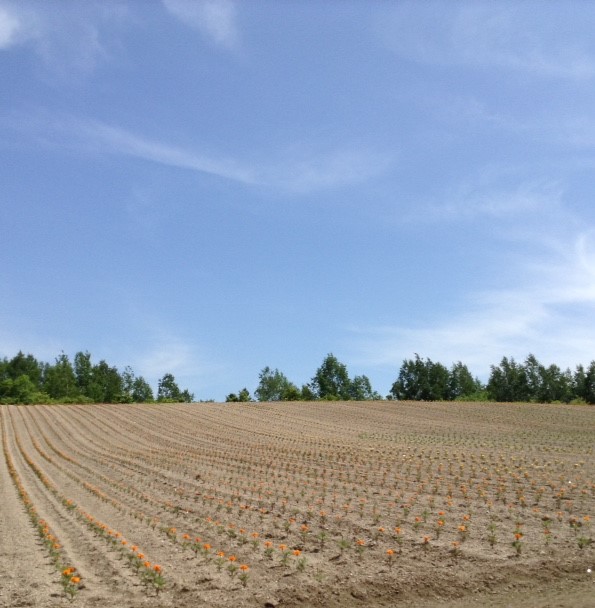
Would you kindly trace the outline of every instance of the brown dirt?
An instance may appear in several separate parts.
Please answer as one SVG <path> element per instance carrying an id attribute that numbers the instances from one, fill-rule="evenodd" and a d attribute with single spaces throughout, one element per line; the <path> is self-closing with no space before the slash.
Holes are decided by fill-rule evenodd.
<path id="1" fill-rule="evenodd" d="M 214 404 L 57 406 L 0 406 L 3 452 L 0 461 L 0 607 L 35 606 L 188 607 L 202 605 L 227 607 L 361 606 L 530 608 L 594 606 L 595 545 L 592 531 L 595 501 L 594 465 L 595 409 L 581 406 L 387 402 L 351 403 Z M 75 566 L 83 585 L 72 602 L 64 595 L 60 574 L 29 517 L 15 479 L 59 542 L 61 563 Z M 142 578 L 144 560 L 161 565 L 166 583 L 160 594 Z M 249 564 L 246 586 L 228 567 Z M 131 546 L 144 554 L 135 567 Z"/>

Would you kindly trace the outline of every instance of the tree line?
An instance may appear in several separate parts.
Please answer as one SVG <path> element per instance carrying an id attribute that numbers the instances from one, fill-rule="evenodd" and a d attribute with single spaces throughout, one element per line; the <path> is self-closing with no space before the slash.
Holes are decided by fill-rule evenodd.
<path id="1" fill-rule="evenodd" d="M 473 376 L 466 365 L 459 361 L 449 367 L 416 354 L 414 358 L 403 360 L 397 378 L 385 398 L 391 400 L 442 401 L 466 400 L 477 401 L 560 403 L 595 403 L 595 360 L 586 367 L 580 364 L 572 371 L 555 365 L 543 366 L 532 353 L 521 363 L 504 356 L 500 363 L 490 367 L 490 375 L 486 385 Z M 170 372 L 159 379 L 156 397 L 151 387 L 142 376 L 136 376 L 129 365 L 121 372 L 103 360 L 93 364 L 89 352 L 77 352 L 72 363 L 66 354 L 61 353 L 52 364 L 40 362 L 31 354 L 25 355 L 20 350 L 16 357 L 0 359 L 0 403 L 108 403 L 159 402 L 193 402 L 195 396 L 186 389 L 181 390 Z M 279 369 L 267 367 L 261 370 L 253 397 L 246 387 L 225 397 L 227 402 L 341 400 L 370 401 L 384 399 L 372 386 L 367 375 L 350 376 L 346 366 L 331 353 L 326 356 L 310 381 L 300 386 L 292 382 Z"/>
<path id="2" fill-rule="evenodd" d="M 358 400 L 358 401 L 382 399 L 381 395 L 372 389 L 369 378 L 363 375 L 350 378 L 345 364 L 341 363 L 332 353 L 326 356 L 310 382 L 299 387 L 288 379 L 280 370 L 266 367 L 259 373 L 259 383 L 254 393 L 256 400 L 264 401 Z M 243 388 L 237 393 L 231 393 L 226 398 L 226 402 L 249 401 L 253 400 L 247 388 Z"/>
<path id="3" fill-rule="evenodd" d="M 6 358 L 0 359 L 0 403 L 32 404 L 37 403 L 125 403 L 158 401 L 163 402 L 192 402 L 195 396 L 187 390 L 180 390 L 172 373 L 167 373 L 159 380 L 156 398 L 149 383 L 141 376 L 136 376 L 131 367 L 127 365 L 121 373 L 115 366 L 110 366 L 104 359 L 94 364 L 88 352 L 77 352 L 72 363 L 66 354 L 61 353 L 52 364 L 39 361 L 31 354 L 26 355 L 21 351 L 11 359 Z"/>
<path id="4" fill-rule="evenodd" d="M 563 370 L 555 364 L 547 366 L 542 364 L 530 353 L 523 363 L 518 363 L 512 358 L 503 357 L 499 365 L 491 365 L 489 381 L 485 384 L 473 376 L 466 365 L 459 361 L 449 367 L 428 358 L 423 359 L 417 353 L 414 358 L 403 360 L 399 373 L 386 398 L 391 400 L 450 401 L 458 400 L 477 401 L 560 403 L 595 403 L 595 360 L 587 368 L 579 364 L 573 373 L 570 369 Z M 310 382 L 299 387 L 287 379 L 282 372 L 267 366 L 260 372 L 258 386 L 254 392 L 254 399 L 260 401 L 317 400 L 373 400 L 382 399 L 381 395 L 373 389 L 367 376 L 363 375 L 350 378 L 345 364 L 339 362 L 333 354 L 328 354 Z M 228 395 L 226 401 L 253 401 L 247 387 L 238 392 Z"/>

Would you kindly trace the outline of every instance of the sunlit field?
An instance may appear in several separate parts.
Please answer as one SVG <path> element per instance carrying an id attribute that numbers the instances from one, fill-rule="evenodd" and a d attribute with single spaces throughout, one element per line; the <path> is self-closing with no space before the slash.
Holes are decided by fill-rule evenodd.
<path id="1" fill-rule="evenodd" d="M 553 594 L 559 606 L 588 606 L 594 586 L 587 570 L 594 567 L 595 467 L 595 409 L 585 406 L 473 403 L 383 402 L 361 402 L 44 406 L 1 406 L 3 456 L 0 468 L 2 495 L 0 566 L 4 574 L 0 606 L 212 606 L 315 606 L 462 605 L 483 592 L 486 605 L 527 605 L 526 598 Z"/>

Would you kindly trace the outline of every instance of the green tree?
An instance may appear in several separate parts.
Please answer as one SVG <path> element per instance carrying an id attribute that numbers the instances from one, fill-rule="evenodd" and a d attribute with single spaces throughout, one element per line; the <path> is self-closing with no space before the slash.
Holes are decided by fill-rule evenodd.
<path id="1" fill-rule="evenodd" d="M 88 388 L 88 396 L 93 402 L 100 403 L 119 403 L 122 399 L 122 379 L 116 367 L 110 367 L 105 360 L 101 360 L 100 362 L 92 367 L 92 377 L 91 382 Z"/>
<path id="2" fill-rule="evenodd" d="M 570 369 L 562 371 L 557 365 L 553 364 L 548 367 L 540 366 L 540 375 L 539 392 L 537 395 L 537 401 L 543 403 L 550 403 L 556 401 L 569 403 L 573 397 L 573 379 Z"/>
<path id="3" fill-rule="evenodd" d="M 252 401 L 250 394 L 247 388 L 244 388 L 240 390 L 238 394 L 234 393 L 230 393 L 226 398 L 226 402 L 248 402 Z"/>
<path id="4" fill-rule="evenodd" d="M 186 389 L 182 391 L 178 386 L 173 375 L 171 373 L 167 373 L 159 380 L 158 385 L 157 400 L 163 402 L 163 401 L 176 402 L 192 402 L 195 396 Z"/>
<path id="5" fill-rule="evenodd" d="M 153 392 L 150 386 L 142 376 L 140 376 L 135 378 L 133 382 L 132 397 L 132 401 L 135 403 L 140 403 L 149 402 L 153 401 L 154 397 Z"/>
<path id="6" fill-rule="evenodd" d="M 80 351 L 75 354 L 74 361 L 74 372 L 76 377 L 77 387 L 81 395 L 89 396 L 89 389 L 93 379 L 93 366 L 91 362 L 91 356 L 89 352 L 80 352 Z"/>
<path id="7" fill-rule="evenodd" d="M 17 355 L 7 362 L 6 371 L 7 376 L 15 380 L 22 376 L 27 376 L 35 388 L 35 391 L 39 389 L 41 385 L 43 367 L 32 354 L 24 355 L 23 351 L 19 351 Z"/>
<path id="8" fill-rule="evenodd" d="M 28 404 L 43 402 L 43 396 L 37 390 L 34 384 L 30 379 L 28 375 L 24 374 L 14 379 L 10 378 L 6 378 L 0 382 L 0 402 L 16 404 Z"/>
<path id="9" fill-rule="evenodd" d="M 529 397 L 529 393 L 528 382 L 524 366 L 517 364 L 513 358 L 503 357 L 499 366 L 491 365 L 491 371 L 487 386 L 488 395 L 491 400 L 503 402 L 527 401 Z"/>
<path id="10" fill-rule="evenodd" d="M 445 400 L 450 399 L 450 385 L 451 379 L 448 369 L 440 363 L 435 363 L 429 359 L 423 360 L 416 352 L 414 360 L 404 360 L 399 372 L 399 376 L 391 388 L 390 394 L 393 398 L 401 400 L 422 400 L 426 401 Z"/>
<path id="11" fill-rule="evenodd" d="M 158 381 L 157 401 L 172 401 L 176 402 L 181 400 L 181 391 L 178 386 L 173 375 L 171 373 L 167 373 Z"/>
<path id="12" fill-rule="evenodd" d="M 72 401 L 81 396 L 78 390 L 76 377 L 73 368 L 67 355 L 62 352 L 56 359 L 54 365 L 50 365 L 45 372 L 44 385 L 44 390 L 52 399 Z"/>
<path id="13" fill-rule="evenodd" d="M 339 362 L 337 358 L 331 353 L 326 356 L 311 382 L 311 386 L 314 393 L 318 399 L 343 400 L 350 400 L 350 388 L 351 384 L 346 365 Z"/>
<path id="14" fill-rule="evenodd" d="M 311 386 L 308 384 L 304 384 L 301 388 L 299 399 L 306 401 L 311 401 L 316 400 L 317 397 Z"/>
<path id="15" fill-rule="evenodd" d="M 369 378 L 365 375 L 359 375 L 354 377 L 350 384 L 349 391 L 350 399 L 358 401 L 378 400 L 382 398 L 377 392 L 373 390 Z"/>
<path id="16" fill-rule="evenodd" d="M 525 360 L 524 365 L 524 372 L 526 380 L 526 399 L 533 402 L 543 401 L 543 385 L 544 368 L 533 354 L 529 354 Z"/>
<path id="17" fill-rule="evenodd" d="M 470 397 L 477 395 L 483 390 L 483 384 L 476 378 L 474 378 L 466 365 L 459 361 L 451 366 L 449 374 L 449 399 L 456 400 L 461 398 Z"/>
<path id="18" fill-rule="evenodd" d="M 268 401 L 299 400 L 300 396 L 300 391 L 294 384 L 290 382 L 284 374 L 277 369 L 272 370 L 267 366 L 259 373 L 259 384 L 255 392 L 255 396 L 260 402 Z"/>
<path id="19" fill-rule="evenodd" d="M 590 363 L 590 364 L 586 371 L 585 377 L 584 392 L 584 398 L 587 403 L 591 404 L 595 404 L 595 360 Z"/>

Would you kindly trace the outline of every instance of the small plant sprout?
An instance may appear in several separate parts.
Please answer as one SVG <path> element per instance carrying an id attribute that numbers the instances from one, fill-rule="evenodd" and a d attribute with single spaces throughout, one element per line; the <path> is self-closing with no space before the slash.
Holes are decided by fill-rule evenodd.
<path id="1" fill-rule="evenodd" d="M 339 548 L 342 556 L 344 552 L 344 551 L 350 548 L 351 546 L 351 542 L 347 539 L 343 537 L 338 541 Z"/>
<path id="2" fill-rule="evenodd" d="M 522 551 L 522 541 L 523 535 L 520 531 L 516 531 L 514 535 L 514 541 L 512 541 L 512 545 L 515 549 L 517 557 L 518 556 L 520 556 Z"/>
<path id="3" fill-rule="evenodd" d="M 273 543 L 270 541 L 265 541 L 264 544 L 265 549 L 264 550 L 264 554 L 265 558 L 270 559 L 272 559 L 273 554 L 274 550 Z"/>
<path id="4" fill-rule="evenodd" d="M 151 582 L 156 591 L 158 595 L 165 585 L 165 579 L 164 579 L 161 566 L 157 564 L 154 564 L 152 569 L 153 573 L 152 572 Z"/>
<path id="5" fill-rule="evenodd" d="M 361 559 L 365 550 L 366 544 L 364 539 L 358 539 L 356 542 L 356 552 L 357 552 L 360 559 Z"/>
<path id="6" fill-rule="evenodd" d="M 67 583 L 64 587 L 64 592 L 68 595 L 70 600 L 74 599 L 75 595 L 79 592 L 79 586 L 81 582 L 81 576 L 73 575 L 75 576 L 70 577 Z"/>
<path id="7" fill-rule="evenodd" d="M 289 561 L 289 557 L 292 551 L 288 550 L 287 545 L 283 544 L 282 544 L 278 546 L 281 553 L 281 564 L 284 566 L 288 566 Z"/>
<path id="8" fill-rule="evenodd" d="M 578 548 L 583 549 L 588 546 L 593 542 L 591 538 L 583 535 L 582 535 L 577 538 Z"/>
<path id="9" fill-rule="evenodd" d="M 309 532 L 309 527 L 305 524 L 303 524 L 300 529 L 300 535 L 302 543 L 302 545 L 306 545 L 306 539 Z"/>
<path id="10" fill-rule="evenodd" d="M 399 552 L 402 553 L 403 537 L 402 533 L 402 529 L 399 527 L 395 527 L 393 531 L 394 532 L 393 537 L 393 538 L 398 545 L 399 547 Z"/>
<path id="11" fill-rule="evenodd" d="M 240 574 L 239 573 L 239 578 L 242 584 L 242 586 L 246 587 L 249 578 L 249 574 L 248 573 L 250 568 L 247 564 L 243 564 L 239 566 Z"/>
<path id="12" fill-rule="evenodd" d="M 430 536 L 426 536 L 428 535 L 422 537 L 422 548 L 426 551 L 429 549 L 430 545 Z"/>
<path id="13" fill-rule="evenodd" d="M 451 552 L 454 557 L 457 558 L 461 555 L 461 543 L 458 541 L 453 541 L 451 544 Z"/>
<path id="14" fill-rule="evenodd" d="M 492 522 L 489 526 L 488 529 L 488 543 L 489 543 L 492 550 L 497 542 L 496 528 L 496 524 Z"/>
<path id="15" fill-rule="evenodd" d="M 237 558 L 235 555 L 231 555 L 228 559 L 229 563 L 227 567 L 227 569 L 231 577 L 234 577 L 238 569 L 238 565 L 236 564 Z"/>
<path id="16" fill-rule="evenodd" d="M 305 571 L 306 564 L 307 562 L 305 557 L 300 557 L 302 552 L 298 549 L 297 549 L 293 551 L 293 555 L 298 558 L 296 562 L 296 569 L 301 572 Z"/>
<path id="17" fill-rule="evenodd" d="M 326 538 L 327 540 L 328 535 L 325 531 L 321 531 L 318 535 L 317 537 L 320 543 L 320 548 L 323 549 L 325 544 Z"/>
<path id="18" fill-rule="evenodd" d="M 392 566 L 394 561 L 395 551 L 392 549 L 388 549 L 386 552 L 388 565 L 390 569 Z"/>

